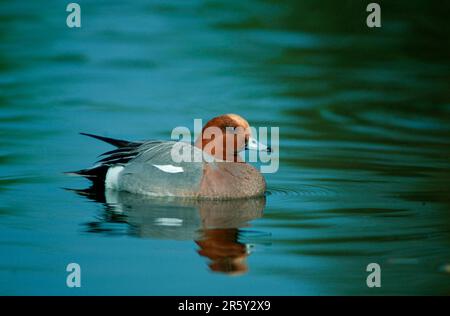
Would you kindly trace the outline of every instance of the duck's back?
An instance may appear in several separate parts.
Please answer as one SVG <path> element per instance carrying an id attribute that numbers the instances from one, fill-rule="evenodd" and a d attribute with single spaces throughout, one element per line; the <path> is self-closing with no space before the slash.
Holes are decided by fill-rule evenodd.
<path id="1" fill-rule="evenodd" d="M 147 146 L 140 149 L 140 154 L 123 166 L 116 182 L 110 188 L 141 194 L 160 196 L 197 196 L 199 189 L 203 171 L 203 163 L 193 161 L 194 152 L 200 150 L 188 144 L 183 144 L 185 152 L 191 152 L 192 157 L 189 161 L 173 162 L 172 150 L 176 142 L 161 142 L 160 144 Z M 108 174 L 105 180 L 108 187 Z"/>

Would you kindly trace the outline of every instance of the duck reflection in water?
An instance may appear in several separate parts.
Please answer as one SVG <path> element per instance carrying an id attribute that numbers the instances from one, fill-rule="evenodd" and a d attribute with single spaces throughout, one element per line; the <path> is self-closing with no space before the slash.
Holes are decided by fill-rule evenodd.
<path id="1" fill-rule="evenodd" d="M 246 259 L 250 254 L 250 245 L 240 240 L 242 235 L 242 228 L 250 226 L 249 222 L 262 216 L 265 205 L 265 198 L 240 199 L 223 201 L 219 200 L 198 200 L 169 197 L 153 197 L 109 190 L 100 193 L 91 188 L 83 190 L 74 190 L 79 194 L 96 201 L 104 204 L 105 208 L 104 217 L 98 221 L 88 223 L 88 231 L 98 233 L 112 233 L 117 232 L 112 227 L 116 223 L 127 223 L 127 233 L 144 238 L 179 240 L 194 240 L 198 247 L 198 253 L 209 260 L 208 265 L 211 271 L 224 273 L 232 275 L 243 274 L 248 271 Z"/>

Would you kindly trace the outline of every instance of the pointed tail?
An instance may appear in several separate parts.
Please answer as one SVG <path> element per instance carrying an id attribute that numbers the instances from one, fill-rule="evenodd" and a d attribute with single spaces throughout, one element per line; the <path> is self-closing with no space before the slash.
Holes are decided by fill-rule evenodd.
<path id="1" fill-rule="evenodd" d="M 121 147 L 125 147 L 130 145 L 134 143 L 129 141 L 123 140 L 110 138 L 96 135 L 87 133 L 80 132 L 82 133 L 79 134 L 87 136 L 103 141 L 112 145 L 119 148 Z"/>

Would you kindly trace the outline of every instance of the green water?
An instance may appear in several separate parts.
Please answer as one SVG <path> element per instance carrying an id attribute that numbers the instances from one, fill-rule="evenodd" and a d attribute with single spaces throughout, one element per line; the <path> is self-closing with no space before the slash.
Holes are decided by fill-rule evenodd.
<path id="1" fill-rule="evenodd" d="M 367 1 L 161 1 L 79 1 L 82 9 L 82 29 L 68 29 L 64 1 L 0 1 L 0 294 L 51 294 L 74 295 L 90 294 L 229 295 L 316 295 L 449 294 L 450 288 L 450 54 L 448 18 L 449 6 L 438 1 L 381 1 L 383 27 L 371 30 L 365 26 Z M 278 126 L 280 130 L 280 168 L 275 174 L 265 174 L 268 188 L 265 200 L 238 204 L 188 204 L 170 200 L 145 200 L 124 196 L 116 203 L 106 204 L 64 189 L 89 187 L 87 180 L 65 176 L 62 172 L 91 166 L 98 154 L 111 148 L 77 133 L 86 132 L 127 139 L 168 139 L 175 126 L 193 127 L 193 118 L 207 119 L 231 111 L 246 117 L 253 126 Z M 66 287 L 66 264 L 78 262 L 82 270 L 82 288 Z M 373 261 L 381 266 L 381 288 L 366 287 L 366 266 Z M 160 218 L 178 218 L 169 226 Z"/>

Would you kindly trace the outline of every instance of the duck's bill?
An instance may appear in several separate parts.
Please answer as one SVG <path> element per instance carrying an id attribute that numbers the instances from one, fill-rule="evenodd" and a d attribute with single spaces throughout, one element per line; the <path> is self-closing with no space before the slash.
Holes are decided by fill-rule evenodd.
<path id="1" fill-rule="evenodd" d="M 257 141 L 255 138 L 251 137 L 250 137 L 247 144 L 245 148 L 247 150 L 254 150 L 267 152 L 271 152 L 271 150 L 270 146 L 267 146 Z"/>

